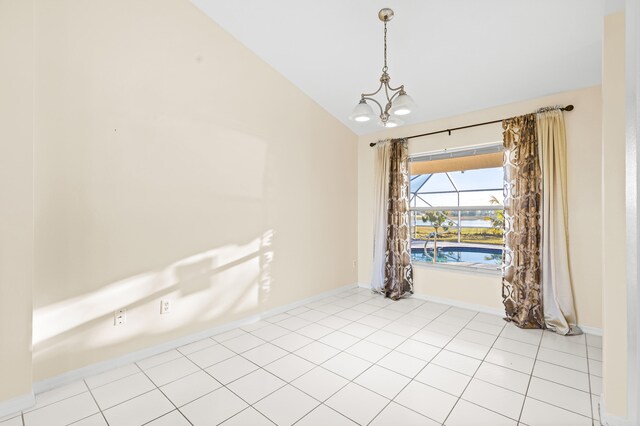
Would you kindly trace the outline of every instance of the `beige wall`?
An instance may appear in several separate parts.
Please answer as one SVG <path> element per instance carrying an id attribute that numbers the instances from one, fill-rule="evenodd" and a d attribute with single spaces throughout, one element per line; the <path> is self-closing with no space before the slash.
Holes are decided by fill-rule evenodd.
<path id="1" fill-rule="evenodd" d="M 34 377 L 39 380 L 320 293 L 356 281 L 357 186 L 356 175 L 357 139 L 355 135 L 186 0 L 44 1 L 37 2 L 38 92 L 35 162 L 36 283 L 34 301 Z M 128 324 L 114 328 L 113 311 L 128 307 Z M 160 298 L 173 300 L 173 313 L 159 316 Z"/>
<path id="2" fill-rule="evenodd" d="M 31 1 L 0 0 L 0 118 L 1 200 L 12 209 L 0 209 L 0 345 L 2 349 L 0 401 L 27 393 L 31 390 L 31 343 L 33 220 L 35 214 L 34 367 L 35 381 L 280 305 L 355 281 L 356 235 L 357 228 L 358 282 L 370 280 L 373 151 L 367 143 L 385 137 L 406 135 L 530 112 L 543 105 L 573 103 L 577 109 L 567 115 L 571 258 L 579 323 L 605 328 L 603 389 L 608 413 L 626 415 L 626 344 L 624 306 L 624 265 L 619 254 L 624 244 L 624 229 L 611 226 L 623 212 L 624 151 L 619 120 L 623 119 L 620 89 L 622 20 L 618 14 L 606 18 L 602 104 L 599 86 L 360 137 L 356 152 L 356 136 L 184 0 L 91 2 L 36 2 L 37 59 L 37 95 L 35 155 L 33 143 L 33 74 L 34 46 Z M 500 279 L 495 276 L 417 267 L 416 291 L 500 309 Z M 411 153 L 501 140 L 501 129 L 498 124 L 411 141 Z M 114 309 L 128 307 L 128 325 L 112 326 Z M 162 297 L 173 300 L 173 313 L 157 315 Z"/>
<path id="3" fill-rule="evenodd" d="M 379 139 L 417 134 L 533 112 L 539 107 L 558 104 L 575 104 L 575 110 L 565 114 L 566 119 L 567 137 L 570 255 L 578 320 L 583 326 L 601 327 L 601 288 L 602 273 L 600 261 L 602 236 L 600 227 L 601 219 L 601 106 L 600 87 L 598 86 L 470 113 L 435 121 L 385 131 L 360 137 L 358 151 L 358 251 L 359 257 L 358 280 L 362 283 L 369 283 L 371 274 L 373 190 L 373 150 L 368 144 Z M 419 293 L 501 309 L 501 280 L 499 276 L 437 269 L 426 266 L 415 266 L 415 291 Z M 500 123 L 453 132 L 451 136 L 442 134 L 411 140 L 409 146 L 410 154 L 502 141 L 502 129 Z"/>
<path id="4" fill-rule="evenodd" d="M 0 290 L 0 401 L 31 393 L 31 328 L 33 261 L 33 90 L 34 31 L 33 14 L 33 2 L 25 0 L 0 0 L 0 204 Z"/>
<path id="5" fill-rule="evenodd" d="M 603 107 L 602 158 L 603 169 L 607 172 L 603 174 L 603 325 L 604 329 L 603 348 L 603 392 L 606 411 L 610 414 L 621 417 L 626 417 L 627 409 L 627 328 L 626 302 L 626 262 L 625 251 L 626 243 L 625 220 L 625 111 L 624 102 L 625 92 L 624 75 L 624 13 L 618 13 L 604 17 L 602 100 Z M 612 222 L 618 226 L 611 226 Z"/>

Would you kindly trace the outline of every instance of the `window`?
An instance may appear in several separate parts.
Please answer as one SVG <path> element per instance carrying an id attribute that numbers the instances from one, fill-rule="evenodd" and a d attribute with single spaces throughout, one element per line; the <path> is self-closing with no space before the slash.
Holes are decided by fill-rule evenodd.
<path id="1" fill-rule="evenodd" d="M 410 158 L 411 181 L 410 186 L 410 200 L 412 232 L 412 258 L 414 262 L 454 265 L 489 270 L 500 270 L 503 252 L 503 229 L 504 225 L 502 145 L 491 145 L 472 149 L 417 156 Z"/>

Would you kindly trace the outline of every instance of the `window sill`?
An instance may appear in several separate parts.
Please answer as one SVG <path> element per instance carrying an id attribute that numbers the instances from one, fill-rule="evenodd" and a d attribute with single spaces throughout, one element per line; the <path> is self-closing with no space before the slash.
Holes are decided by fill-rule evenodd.
<path id="1" fill-rule="evenodd" d="M 436 269 L 459 272 L 463 272 L 475 274 L 494 276 L 502 276 L 502 269 L 496 269 L 488 268 L 484 266 L 476 266 L 473 264 L 457 264 L 437 263 L 416 261 L 412 261 L 412 264 L 417 267 L 429 269 Z"/>

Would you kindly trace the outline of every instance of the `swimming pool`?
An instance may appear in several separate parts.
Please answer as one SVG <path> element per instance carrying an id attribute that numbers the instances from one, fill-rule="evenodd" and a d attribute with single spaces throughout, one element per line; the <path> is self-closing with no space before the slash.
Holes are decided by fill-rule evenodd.
<path id="1" fill-rule="evenodd" d="M 470 247 L 464 247 L 449 246 L 445 247 L 438 247 L 437 263 L 479 263 L 491 265 L 500 265 L 502 262 L 502 248 Z M 422 262 L 433 262 L 433 248 L 428 248 L 426 254 L 424 248 L 412 248 L 412 260 Z"/>

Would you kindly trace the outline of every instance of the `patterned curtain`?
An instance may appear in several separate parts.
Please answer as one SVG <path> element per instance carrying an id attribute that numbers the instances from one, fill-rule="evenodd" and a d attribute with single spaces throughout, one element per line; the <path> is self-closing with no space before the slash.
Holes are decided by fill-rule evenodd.
<path id="1" fill-rule="evenodd" d="M 540 285 L 541 197 L 542 184 L 536 132 L 536 122 L 535 113 L 503 120 L 505 157 L 504 167 L 505 181 L 504 192 L 505 222 L 505 252 L 503 258 L 503 269 L 502 292 L 507 319 L 522 328 L 544 328 L 544 318 Z"/>
<path id="2" fill-rule="evenodd" d="M 374 195 L 375 199 L 374 210 L 373 257 L 372 267 L 371 290 L 376 293 L 385 294 L 385 269 L 387 246 L 387 234 L 388 204 L 391 147 L 392 143 L 390 139 L 377 142 L 375 147 L 374 184 Z"/>
<path id="3" fill-rule="evenodd" d="M 413 294 L 413 273 L 411 261 L 410 220 L 409 202 L 410 190 L 409 186 L 410 180 L 409 173 L 407 139 L 395 140 L 391 143 L 389 193 L 387 215 L 387 242 L 386 246 L 384 287 L 386 296 L 394 300 Z"/>

